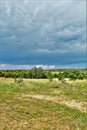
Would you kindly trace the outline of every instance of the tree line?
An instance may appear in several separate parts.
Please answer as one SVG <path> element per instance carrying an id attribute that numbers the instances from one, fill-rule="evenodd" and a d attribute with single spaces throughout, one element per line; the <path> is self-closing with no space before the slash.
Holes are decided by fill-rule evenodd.
<path id="1" fill-rule="evenodd" d="M 38 79 L 49 79 L 50 81 L 54 78 L 58 78 L 59 80 L 63 80 L 64 78 L 68 78 L 72 80 L 81 79 L 87 79 L 87 70 L 83 71 L 84 70 L 53 70 L 55 71 L 49 70 L 43 70 L 41 67 L 37 68 L 35 67 L 30 70 L 0 70 L 0 77 L 11 78 L 23 78 Z"/>

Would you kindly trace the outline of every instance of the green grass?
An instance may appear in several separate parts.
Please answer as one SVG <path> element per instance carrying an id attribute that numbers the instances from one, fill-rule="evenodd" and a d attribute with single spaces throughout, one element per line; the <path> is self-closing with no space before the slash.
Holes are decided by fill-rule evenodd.
<path id="1" fill-rule="evenodd" d="M 83 112 L 78 109 L 73 108 L 63 104 L 56 102 L 33 98 L 33 95 L 42 95 L 61 98 L 61 97 L 65 97 L 66 101 L 69 100 L 75 100 L 75 101 L 79 100 L 79 102 L 87 102 L 87 93 L 86 95 L 87 89 L 86 84 L 83 80 L 83 82 L 78 81 L 78 82 L 73 81 L 71 87 L 69 81 L 68 85 L 61 84 L 61 82 L 55 80 L 52 82 L 47 81 L 49 80 L 24 80 L 23 86 L 21 86 L 15 83 L 13 79 L 8 79 L 10 80 L 4 79 L 0 79 L 0 130 L 60 130 L 87 130 L 87 112 Z M 32 94 L 32 97 L 26 97 L 26 95 L 30 95 L 28 94 Z M 25 95 L 25 97 L 22 96 Z M 82 91 L 82 95 L 81 93 Z"/>
<path id="2" fill-rule="evenodd" d="M 68 85 L 62 88 L 62 93 L 60 93 L 66 96 L 66 97 L 70 99 L 74 99 L 80 101 L 86 101 L 87 103 L 87 83 L 83 83 L 75 82 L 77 83 L 72 83 L 72 85 Z"/>

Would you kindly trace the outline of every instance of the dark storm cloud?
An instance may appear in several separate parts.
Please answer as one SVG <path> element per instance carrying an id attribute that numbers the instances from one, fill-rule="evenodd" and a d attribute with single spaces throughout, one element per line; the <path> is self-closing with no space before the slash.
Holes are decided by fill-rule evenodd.
<path id="1" fill-rule="evenodd" d="M 1 0 L 0 3 L 0 55 L 1 55 L 0 59 L 0 63 L 3 64 L 3 63 L 10 64 L 44 64 L 51 65 L 49 64 L 60 65 L 58 64 L 64 65 L 85 63 L 86 59 L 86 40 L 85 42 L 86 36 L 86 8 L 85 6 L 86 2 L 85 0 L 81 1 L 71 0 L 64 0 L 60 1 L 54 0 L 49 0 L 45 1 L 39 0 L 33 1 L 35 0 L 5 0 Z"/>

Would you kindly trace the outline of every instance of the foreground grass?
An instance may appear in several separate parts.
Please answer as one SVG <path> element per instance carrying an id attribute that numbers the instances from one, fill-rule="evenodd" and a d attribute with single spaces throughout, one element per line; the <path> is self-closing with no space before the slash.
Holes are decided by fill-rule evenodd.
<path id="1" fill-rule="evenodd" d="M 14 83 L 14 80 L 12 79 L 0 79 L 0 130 L 52 130 L 87 130 L 87 113 L 74 108 L 69 107 L 66 105 L 55 102 L 48 100 L 42 100 L 35 98 L 33 98 L 33 95 L 46 95 L 44 96 L 63 98 L 64 96 L 64 100 L 68 101 L 69 100 L 74 100 L 80 102 L 87 102 L 87 87 L 85 81 L 77 81 L 69 82 L 67 85 L 57 81 L 57 80 L 50 82 L 47 80 L 24 80 L 24 82 L 22 86 L 17 85 L 19 84 Z M 26 95 L 30 95 L 31 93 L 32 97 L 26 97 Z M 87 107 L 87 106 L 83 106 L 86 107 Z"/>

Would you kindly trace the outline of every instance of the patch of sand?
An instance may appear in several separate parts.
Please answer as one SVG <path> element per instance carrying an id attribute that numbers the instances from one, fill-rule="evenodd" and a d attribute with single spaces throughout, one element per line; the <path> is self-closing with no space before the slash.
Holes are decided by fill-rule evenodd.
<path id="1" fill-rule="evenodd" d="M 32 98 L 43 100 L 45 100 L 55 102 L 60 104 L 65 105 L 72 108 L 80 110 L 82 112 L 87 112 L 87 108 L 86 105 L 87 107 L 87 102 L 78 102 L 74 100 L 72 100 L 68 101 L 70 100 L 66 101 L 64 97 L 59 98 L 61 97 L 54 97 L 45 95 L 41 95 L 29 94 L 25 95 L 27 94 L 22 94 L 20 98 L 24 99 L 23 98 L 26 100 L 30 100 L 29 97 Z"/>

